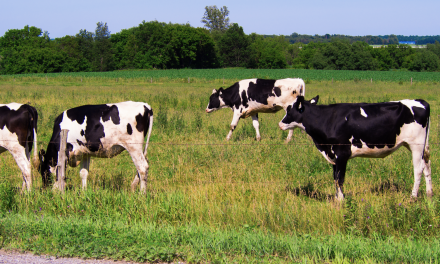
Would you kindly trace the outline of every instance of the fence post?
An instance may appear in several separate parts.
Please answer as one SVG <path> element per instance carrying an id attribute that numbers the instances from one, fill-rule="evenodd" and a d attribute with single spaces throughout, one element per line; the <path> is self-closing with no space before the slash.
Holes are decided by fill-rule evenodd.
<path id="1" fill-rule="evenodd" d="M 223 78 L 223 86 L 224 84 L 224 76 Z"/>
<path id="2" fill-rule="evenodd" d="M 413 80 L 411 76 L 411 86 L 413 84 Z"/>
<path id="3" fill-rule="evenodd" d="M 66 185 L 65 179 L 66 159 L 66 152 L 67 138 L 69 130 L 66 129 L 62 129 L 60 133 L 60 149 L 58 153 L 58 162 L 57 166 L 56 173 L 57 184 L 60 191 L 64 193 L 65 189 L 65 183 Z"/>
<path id="4" fill-rule="evenodd" d="M 372 77 L 371 79 L 371 84 L 372 82 Z"/>
<path id="5" fill-rule="evenodd" d="M 188 83 L 190 83 L 190 77 L 188 77 Z"/>

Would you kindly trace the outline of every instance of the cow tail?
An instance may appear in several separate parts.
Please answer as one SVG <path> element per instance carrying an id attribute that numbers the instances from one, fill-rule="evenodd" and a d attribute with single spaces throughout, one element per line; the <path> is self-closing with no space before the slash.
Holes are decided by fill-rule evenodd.
<path id="1" fill-rule="evenodd" d="M 29 106 L 27 107 L 29 114 L 29 120 L 31 120 L 29 125 L 31 129 L 30 128 L 30 133 L 31 133 L 34 135 L 32 136 L 33 140 L 33 156 L 34 154 L 33 160 L 33 164 L 36 168 L 38 166 L 39 156 L 38 158 L 37 141 L 37 130 L 38 114 L 35 108 L 31 107 L 33 106 Z"/>
<path id="2" fill-rule="evenodd" d="M 426 161 L 424 162 L 428 162 L 429 158 L 429 142 L 428 144 L 429 138 L 429 133 L 430 121 L 430 117 L 428 117 L 426 128 L 425 140 L 424 145 L 422 156 L 422 158 Z"/>
<path id="3" fill-rule="evenodd" d="M 144 157 L 148 156 L 147 155 L 147 150 L 149 143 L 150 136 L 152 131 L 153 121 L 153 115 L 150 116 L 149 125 L 147 139 L 144 151 Z"/>

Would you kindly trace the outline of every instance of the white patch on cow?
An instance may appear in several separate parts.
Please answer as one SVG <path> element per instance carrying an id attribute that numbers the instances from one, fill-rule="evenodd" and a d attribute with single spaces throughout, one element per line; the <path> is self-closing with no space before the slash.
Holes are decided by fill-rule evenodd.
<path id="1" fill-rule="evenodd" d="M 312 104 L 314 104 L 316 102 L 315 99 L 313 99 L 309 102 Z"/>
<path id="2" fill-rule="evenodd" d="M 419 123 L 414 122 L 409 124 L 404 124 L 401 128 L 401 132 L 396 138 L 396 144 L 392 147 L 385 146 L 382 148 L 373 147 L 375 148 L 369 148 L 366 143 L 361 140 L 360 141 L 363 147 L 359 148 L 353 145 L 351 147 L 351 151 L 352 153 L 350 158 L 359 157 L 379 158 L 383 158 L 389 155 L 399 148 L 403 143 L 407 143 L 409 145 L 419 145 L 423 146 L 425 143 L 425 129 Z M 349 140 L 352 144 L 353 137 Z"/>
<path id="3" fill-rule="evenodd" d="M 345 118 L 346 121 L 348 121 L 347 116 Z"/>
<path id="4" fill-rule="evenodd" d="M 4 104 L 0 104 L 0 107 L 5 106 L 7 106 L 9 109 L 17 111 L 15 110 L 18 110 L 22 105 L 23 104 L 12 102 L 14 103 Z"/>
<path id="5" fill-rule="evenodd" d="M 367 117 L 367 114 L 365 112 L 363 108 L 360 108 L 361 115 L 365 117 Z"/>
<path id="6" fill-rule="evenodd" d="M 335 165 L 335 160 L 331 159 L 326 153 L 325 151 L 320 151 L 320 152 L 328 162 L 334 165 Z"/>
<path id="7" fill-rule="evenodd" d="M 407 99 L 403 99 L 405 100 L 395 101 L 392 102 L 399 102 L 403 104 L 408 107 L 413 115 L 414 115 L 414 113 L 412 109 L 412 107 L 417 107 L 425 109 L 425 107 L 420 102 L 413 100 Z"/>
<path id="8" fill-rule="evenodd" d="M 83 130 L 85 134 L 87 119 L 87 117 L 85 117 L 84 122 L 80 124 L 76 121 L 72 121 L 67 115 L 67 111 L 63 111 L 63 118 L 61 123 L 60 124 L 60 128 L 69 130 L 67 139 L 67 143 L 71 143 L 73 146 L 73 154 L 75 155 L 78 153 L 89 153 L 89 150 L 84 146 L 79 145 L 77 141 L 79 140 L 80 141 L 84 143 L 86 142 L 85 136 L 81 136 L 81 130 Z"/>
<path id="9" fill-rule="evenodd" d="M 279 127 L 283 130 L 298 128 L 299 128 L 305 131 L 305 128 L 302 123 L 292 122 L 288 124 L 286 124 L 281 121 L 279 123 Z"/>

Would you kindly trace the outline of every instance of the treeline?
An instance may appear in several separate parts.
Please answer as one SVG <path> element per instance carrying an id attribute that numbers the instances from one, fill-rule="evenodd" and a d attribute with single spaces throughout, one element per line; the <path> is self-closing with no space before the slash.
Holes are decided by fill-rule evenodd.
<path id="1" fill-rule="evenodd" d="M 284 36 L 265 36 L 252 33 L 247 36 L 238 24 L 232 24 L 223 30 L 208 30 L 204 28 L 195 28 L 188 25 L 155 22 L 143 22 L 137 26 L 114 34 L 110 33 L 107 23 L 98 22 L 94 33 L 82 29 L 74 36 L 50 39 L 49 34 L 36 27 L 26 26 L 22 29 L 13 29 L 6 32 L 0 39 L 0 74 L 40 73 L 59 72 L 85 72 L 108 71 L 126 69 L 162 69 L 239 67 L 267 69 L 282 68 L 352 70 L 386 70 L 395 69 L 415 71 L 440 71 L 440 43 L 428 44 L 426 49 L 415 49 L 405 45 L 398 45 L 397 36 L 388 36 L 388 46 L 374 49 L 365 41 L 358 40 L 354 41 L 337 35 L 328 36 L 327 41 L 314 39 L 306 44 L 299 42 L 291 44 L 289 38 Z"/>
<path id="2" fill-rule="evenodd" d="M 307 44 L 311 42 L 321 42 L 326 43 L 337 40 L 341 40 L 348 41 L 351 43 L 357 42 L 359 41 L 368 43 L 370 45 L 380 45 L 399 44 L 399 41 L 415 41 L 415 45 L 420 45 L 433 44 L 437 41 L 440 41 L 440 35 L 432 36 L 413 36 L 393 35 L 395 34 L 387 35 L 382 35 L 374 36 L 370 35 L 364 36 L 353 36 L 333 34 L 317 35 L 310 35 L 294 33 L 289 36 L 286 36 L 286 38 L 291 44 L 298 43 L 302 43 Z"/>

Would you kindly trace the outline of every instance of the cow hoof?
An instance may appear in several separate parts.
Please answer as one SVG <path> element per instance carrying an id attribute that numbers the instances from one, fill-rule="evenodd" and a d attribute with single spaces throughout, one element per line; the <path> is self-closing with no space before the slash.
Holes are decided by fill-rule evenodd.
<path id="1" fill-rule="evenodd" d="M 261 137 L 256 137 L 257 142 L 258 141 L 261 141 Z"/>

